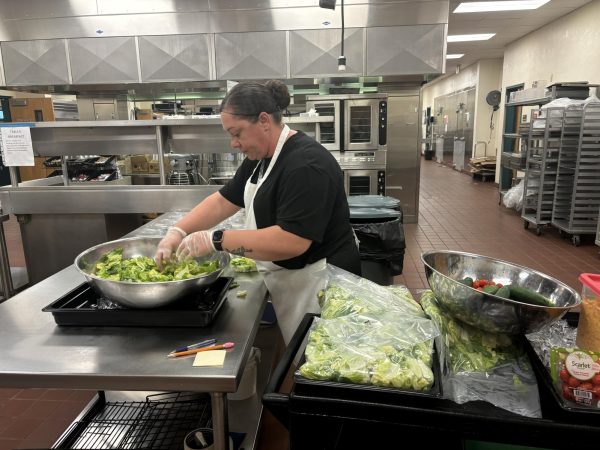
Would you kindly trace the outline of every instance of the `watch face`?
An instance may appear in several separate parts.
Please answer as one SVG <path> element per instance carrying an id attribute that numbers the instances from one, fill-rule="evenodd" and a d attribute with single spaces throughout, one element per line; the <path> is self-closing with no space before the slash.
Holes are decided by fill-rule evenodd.
<path id="1" fill-rule="evenodd" d="M 212 237 L 212 241 L 214 246 L 217 251 L 222 251 L 222 243 L 224 230 L 218 230 L 213 233 Z"/>

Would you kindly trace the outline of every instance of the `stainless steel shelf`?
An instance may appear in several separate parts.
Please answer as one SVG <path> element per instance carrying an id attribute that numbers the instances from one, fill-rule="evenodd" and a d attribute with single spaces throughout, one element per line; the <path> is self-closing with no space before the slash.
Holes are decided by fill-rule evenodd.
<path id="1" fill-rule="evenodd" d="M 515 102 L 509 102 L 505 104 L 506 107 L 517 106 L 531 106 L 542 105 L 548 103 L 553 100 L 551 97 L 543 97 L 545 98 L 540 98 L 536 99 L 519 101 Z"/>

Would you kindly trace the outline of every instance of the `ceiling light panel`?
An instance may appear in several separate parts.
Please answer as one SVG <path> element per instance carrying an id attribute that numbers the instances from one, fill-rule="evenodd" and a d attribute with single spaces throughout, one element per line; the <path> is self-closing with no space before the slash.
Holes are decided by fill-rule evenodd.
<path id="1" fill-rule="evenodd" d="M 463 57 L 465 55 L 463 54 L 447 54 L 446 57 L 446 59 L 459 59 Z"/>
<path id="2" fill-rule="evenodd" d="M 549 2 L 551 0 L 512 0 L 510 1 L 500 1 L 478 2 L 464 2 L 459 4 L 453 12 L 456 13 L 469 13 L 484 12 L 505 11 L 528 10 L 533 10 L 538 8 Z"/>
<path id="3" fill-rule="evenodd" d="M 479 41 L 488 40 L 494 36 L 495 36 L 495 33 L 486 33 L 484 34 L 476 34 L 454 35 L 449 35 L 447 38 L 447 42 L 460 42 L 475 41 Z"/>

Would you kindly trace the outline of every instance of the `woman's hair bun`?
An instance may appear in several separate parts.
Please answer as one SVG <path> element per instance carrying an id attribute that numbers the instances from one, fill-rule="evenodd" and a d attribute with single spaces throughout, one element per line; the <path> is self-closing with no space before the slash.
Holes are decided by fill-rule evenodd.
<path id="1" fill-rule="evenodd" d="M 267 87 L 271 92 L 276 104 L 280 110 L 284 110 L 290 103 L 290 97 L 288 89 L 286 85 L 282 81 L 276 80 L 270 80 L 265 83 L 265 87 Z"/>

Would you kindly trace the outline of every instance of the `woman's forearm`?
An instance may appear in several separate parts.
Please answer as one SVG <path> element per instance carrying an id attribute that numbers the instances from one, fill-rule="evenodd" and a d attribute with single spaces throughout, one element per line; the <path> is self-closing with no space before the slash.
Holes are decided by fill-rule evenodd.
<path id="1" fill-rule="evenodd" d="M 292 233 L 285 231 L 280 226 L 274 226 L 258 230 L 226 230 L 223 237 L 222 245 L 223 249 L 233 254 L 244 256 L 261 261 L 276 261 L 288 259 L 298 256 L 306 252 L 311 245 L 312 241 L 298 236 Z"/>
<path id="2" fill-rule="evenodd" d="M 179 221 L 175 225 L 189 234 L 196 231 L 210 229 L 237 212 L 241 208 L 225 199 L 218 191 L 209 196 L 195 207 L 185 216 Z"/>

